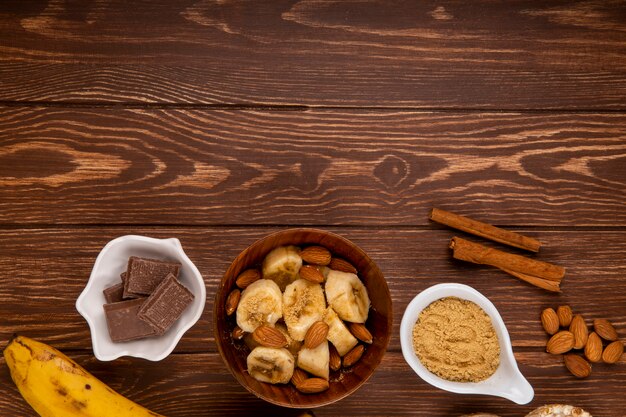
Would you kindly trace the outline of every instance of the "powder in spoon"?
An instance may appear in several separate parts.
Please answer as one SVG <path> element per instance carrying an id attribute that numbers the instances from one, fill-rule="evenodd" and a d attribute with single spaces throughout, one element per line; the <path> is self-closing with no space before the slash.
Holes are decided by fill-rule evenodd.
<path id="1" fill-rule="evenodd" d="M 490 318 L 478 305 L 470 301 L 448 296 L 432 303 L 421 312 L 413 329 L 413 347 L 421 363 L 431 372 L 446 380 L 462 382 L 477 382 L 488 378 L 495 372 L 499 364 L 500 352 L 499 342 Z"/>

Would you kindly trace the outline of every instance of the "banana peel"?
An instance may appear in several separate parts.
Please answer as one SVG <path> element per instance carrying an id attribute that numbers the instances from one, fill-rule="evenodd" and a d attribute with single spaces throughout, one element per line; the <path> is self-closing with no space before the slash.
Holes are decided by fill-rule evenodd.
<path id="1" fill-rule="evenodd" d="M 23 397 L 41 417 L 108 417 L 112 416 L 123 417 L 164 417 L 139 405 L 119 394 L 89 373 L 82 367 L 59 351 L 45 344 L 23 336 L 16 335 L 10 341 L 3 353 L 12 378 Z"/>

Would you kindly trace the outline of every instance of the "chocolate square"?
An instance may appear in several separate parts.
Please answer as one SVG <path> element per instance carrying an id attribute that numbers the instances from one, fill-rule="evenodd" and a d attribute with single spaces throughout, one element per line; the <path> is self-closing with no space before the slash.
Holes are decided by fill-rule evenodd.
<path id="1" fill-rule="evenodd" d="M 151 324 L 160 335 L 168 330 L 181 315 L 184 311 L 193 301 L 194 297 L 193 293 L 177 280 L 173 274 L 169 274 L 160 284 L 141 307 L 138 314 L 139 318 Z"/>
<path id="2" fill-rule="evenodd" d="M 118 284 L 114 285 L 103 290 L 104 298 L 105 296 L 106 303 L 113 303 L 123 301 L 123 296 L 124 286 L 122 282 Z"/>
<path id="3" fill-rule="evenodd" d="M 134 257 L 129 258 L 124 285 L 124 298 L 150 295 L 155 289 L 170 273 L 178 277 L 181 265 L 181 263 L 164 261 L 153 259 Z"/>
<path id="4" fill-rule="evenodd" d="M 110 304 L 106 304 L 103 306 L 105 313 L 109 334 L 113 342 L 124 342 L 155 335 L 156 333 L 152 326 L 139 318 L 138 313 L 146 298 L 141 298 L 128 301 L 123 301 Z"/>

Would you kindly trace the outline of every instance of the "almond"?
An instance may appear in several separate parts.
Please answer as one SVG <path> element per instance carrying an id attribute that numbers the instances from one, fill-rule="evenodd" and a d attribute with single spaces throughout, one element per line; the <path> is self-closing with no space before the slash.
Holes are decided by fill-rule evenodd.
<path id="1" fill-rule="evenodd" d="M 577 315 L 573 317 L 570 325 L 569 330 L 574 336 L 574 349 L 582 349 L 586 345 L 588 337 L 588 329 L 586 323 L 581 315 Z"/>
<path id="2" fill-rule="evenodd" d="M 238 289 L 236 289 L 231 292 L 227 298 L 226 303 L 225 309 L 228 316 L 232 315 L 236 310 L 241 296 L 241 291 Z"/>
<path id="3" fill-rule="evenodd" d="M 328 265 L 331 261 L 331 253 L 325 248 L 321 246 L 310 246 L 300 252 L 301 259 L 309 264 L 320 265 Z"/>
<path id="4" fill-rule="evenodd" d="M 308 374 L 303 370 L 299 368 L 295 368 L 291 379 L 291 383 L 296 387 L 298 387 L 301 383 L 307 379 L 308 379 Z"/>
<path id="5" fill-rule="evenodd" d="M 606 363 L 611 364 L 615 363 L 619 361 L 624 351 L 624 347 L 621 341 L 615 341 L 606 346 L 602 355 L 602 360 Z"/>
<path id="6" fill-rule="evenodd" d="M 251 284 L 261 278 L 261 274 L 258 270 L 254 269 L 248 269 L 239 275 L 236 280 L 236 284 L 239 288 L 244 289 Z"/>
<path id="7" fill-rule="evenodd" d="M 590 363 L 580 356 L 575 354 L 568 354 L 564 356 L 564 360 L 566 368 L 575 376 L 578 378 L 585 378 L 589 376 L 592 368 Z"/>
<path id="8" fill-rule="evenodd" d="M 594 332 L 589 334 L 587 343 L 584 351 L 585 355 L 590 362 L 600 362 L 602 355 L 602 348 L 603 350 L 602 342 L 599 336 Z"/>
<path id="9" fill-rule="evenodd" d="M 547 308 L 542 311 L 541 315 L 541 319 L 542 325 L 544 329 L 548 334 L 552 335 L 556 333 L 559 329 L 559 319 L 556 312 L 551 308 Z"/>
<path id="10" fill-rule="evenodd" d="M 347 261 L 341 258 L 335 258 L 333 257 L 328 265 L 330 269 L 331 269 L 344 272 L 357 274 L 357 271 L 355 267 Z"/>
<path id="11" fill-rule="evenodd" d="M 304 347 L 311 349 L 315 348 L 325 341 L 327 337 L 329 330 L 329 326 L 323 321 L 317 321 L 311 325 L 306 333 L 304 341 Z"/>
<path id="12" fill-rule="evenodd" d="M 324 282 L 324 275 L 316 268 L 312 266 L 308 265 L 303 265 L 300 269 L 299 273 L 300 277 L 311 282 L 320 284 Z"/>
<path id="13" fill-rule="evenodd" d="M 329 388 L 329 383 L 327 380 L 320 378 L 308 378 L 295 387 L 301 392 L 304 393 L 311 393 L 309 394 L 323 392 Z"/>
<path id="14" fill-rule="evenodd" d="M 568 327 L 571 323 L 571 322 L 573 315 L 571 307 L 567 305 L 563 305 L 565 306 L 559 306 L 557 309 L 557 313 L 561 327 Z"/>
<path id="15" fill-rule="evenodd" d="M 364 324 L 358 323 L 350 323 L 349 328 L 350 332 L 358 339 L 368 344 L 372 344 L 373 340 L 372 334 L 369 331 Z"/>
<path id="16" fill-rule="evenodd" d="M 231 334 L 233 339 L 236 340 L 240 340 L 244 337 L 245 333 L 239 326 L 236 326 L 233 330 Z"/>
<path id="17" fill-rule="evenodd" d="M 605 319 L 594 319 L 594 329 L 597 334 L 603 339 L 610 341 L 615 341 L 619 338 L 615 329 L 609 321 Z"/>
<path id="18" fill-rule="evenodd" d="M 329 365 L 330 369 L 334 371 L 338 371 L 341 367 L 341 357 L 334 346 L 331 344 L 329 344 Z"/>
<path id="19" fill-rule="evenodd" d="M 560 331 L 551 337 L 548 342 L 546 348 L 546 352 L 554 354 L 561 354 L 567 352 L 573 348 L 574 344 L 574 336 L 571 332 L 567 331 Z"/>
<path id="20" fill-rule="evenodd" d="M 253 339 L 258 343 L 263 346 L 268 347 L 278 348 L 285 347 L 288 343 L 286 337 L 278 330 L 269 326 L 265 325 L 261 325 L 254 330 L 253 335 Z"/>
<path id="21" fill-rule="evenodd" d="M 358 362 L 362 355 L 363 355 L 365 348 L 363 345 L 358 345 L 355 347 L 346 354 L 343 358 L 343 363 L 344 367 L 349 367 L 353 365 L 357 362 Z"/>

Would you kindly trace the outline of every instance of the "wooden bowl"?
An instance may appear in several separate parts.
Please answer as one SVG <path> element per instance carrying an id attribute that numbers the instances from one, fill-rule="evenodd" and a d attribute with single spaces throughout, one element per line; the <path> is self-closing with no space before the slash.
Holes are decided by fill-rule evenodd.
<path id="1" fill-rule="evenodd" d="M 339 235 L 316 229 L 298 228 L 277 232 L 259 240 L 245 250 L 234 260 L 225 274 L 216 295 L 214 307 L 214 332 L 218 349 L 226 365 L 239 383 L 256 396 L 271 403 L 289 408 L 308 408 L 317 407 L 333 403 L 351 394 L 367 381 L 381 361 L 389 343 L 392 327 L 392 302 L 386 281 L 381 271 L 365 252 L 353 243 Z M 330 379 L 330 388 L 324 392 L 316 394 L 302 394 L 292 384 L 276 385 L 260 382 L 249 375 L 247 371 L 246 358 L 249 351 L 243 342 L 234 342 L 230 335 L 236 324 L 235 315 L 226 316 L 225 309 L 226 298 L 235 286 L 236 277 L 244 270 L 261 264 L 265 256 L 274 248 L 282 245 L 295 245 L 299 246 L 320 245 L 330 250 L 333 255 L 346 259 L 356 267 L 367 289 L 371 302 L 371 307 L 366 325 L 373 336 L 373 344 L 366 345 L 366 351 L 360 360 L 349 369 L 331 372 Z"/>

